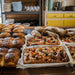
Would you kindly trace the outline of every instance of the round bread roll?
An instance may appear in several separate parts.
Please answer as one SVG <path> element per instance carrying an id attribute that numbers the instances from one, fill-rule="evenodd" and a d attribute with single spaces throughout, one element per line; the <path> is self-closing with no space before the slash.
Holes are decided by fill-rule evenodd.
<path id="1" fill-rule="evenodd" d="M 3 27 L 2 32 L 11 32 L 11 29 L 9 28 L 4 28 Z"/>
<path id="2" fill-rule="evenodd" d="M 13 66 L 11 67 L 15 67 L 18 61 L 19 57 L 17 56 L 13 53 L 7 53 L 5 56 L 5 66 L 8 67 L 6 66 L 10 67 Z"/>
<path id="3" fill-rule="evenodd" d="M 14 53 L 16 55 L 20 56 L 20 50 L 16 48 L 10 48 L 8 51 L 8 53 Z"/>
<path id="4" fill-rule="evenodd" d="M 13 28 L 23 28 L 24 30 L 24 26 L 22 25 L 17 25 Z"/>
<path id="5" fill-rule="evenodd" d="M 22 28 L 17 28 L 13 29 L 13 32 L 16 33 L 20 33 L 24 32 L 24 29 Z"/>
<path id="6" fill-rule="evenodd" d="M 0 38 L 10 37 L 11 35 L 11 34 L 7 32 L 4 32 L 0 34 Z"/>
<path id="7" fill-rule="evenodd" d="M 25 38 L 25 34 L 23 33 L 13 33 L 12 36 L 15 37 L 20 37 Z"/>
<path id="8" fill-rule="evenodd" d="M 2 43 L 2 47 L 11 48 L 13 47 L 13 42 L 14 38 L 10 37 L 8 37 L 4 39 Z"/>
<path id="9" fill-rule="evenodd" d="M 38 31 L 34 30 L 30 33 L 34 36 L 37 37 L 41 37 L 42 36 Z"/>
<path id="10" fill-rule="evenodd" d="M 6 54 L 8 52 L 8 48 L 0 48 L 0 53 L 2 53 Z"/>
<path id="11" fill-rule="evenodd" d="M 13 42 L 13 47 L 16 48 L 21 48 L 24 44 L 25 43 L 24 39 L 20 38 L 15 38 Z"/>

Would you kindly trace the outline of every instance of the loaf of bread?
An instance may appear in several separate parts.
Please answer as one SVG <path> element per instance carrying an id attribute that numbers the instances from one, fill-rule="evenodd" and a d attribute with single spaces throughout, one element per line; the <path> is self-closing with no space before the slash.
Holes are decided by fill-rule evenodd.
<path id="1" fill-rule="evenodd" d="M 6 37 L 8 38 L 4 38 L 4 39 L 1 46 L 4 47 L 8 48 L 12 48 L 13 46 L 13 42 L 14 38 L 10 37 Z"/>
<path id="2" fill-rule="evenodd" d="M 20 28 L 24 29 L 24 26 L 22 25 L 17 25 L 13 27 L 16 28 Z"/>
<path id="3" fill-rule="evenodd" d="M 11 34 L 7 32 L 4 32 L 0 34 L 0 38 L 4 38 L 12 36 L 11 35 Z"/>
<path id="4" fill-rule="evenodd" d="M 3 27 L 2 32 L 10 32 L 8 33 L 12 32 L 10 28 L 4 28 Z"/>
<path id="5" fill-rule="evenodd" d="M 22 28 L 14 28 L 13 31 L 15 33 L 24 33 L 24 29 Z"/>
<path id="6" fill-rule="evenodd" d="M 16 48 L 20 48 L 24 45 L 25 41 L 25 39 L 21 38 L 15 38 L 13 41 L 13 47 Z"/>
<path id="7" fill-rule="evenodd" d="M 12 36 L 14 37 L 18 37 L 25 38 L 25 34 L 23 33 L 13 33 Z"/>

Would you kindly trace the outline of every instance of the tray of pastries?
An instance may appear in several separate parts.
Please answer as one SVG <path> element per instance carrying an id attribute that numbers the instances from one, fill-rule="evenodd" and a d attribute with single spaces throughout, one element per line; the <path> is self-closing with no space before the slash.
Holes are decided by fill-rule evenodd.
<path id="1" fill-rule="evenodd" d="M 26 46 L 30 46 L 39 45 L 60 45 L 61 43 L 61 42 L 58 35 L 52 32 L 48 31 L 44 32 L 46 31 L 43 32 L 43 31 L 40 32 L 36 30 L 34 30 L 30 33 L 33 35 L 28 35 L 24 38 L 26 38 Z"/>
<path id="2" fill-rule="evenodd" d="M 69 52 L 70 52 L 70 54 L 72 61 L 71 63 L 75 64 L 75 44 L 66 44 L 67 47 Z"/>
<path id="3" fill-rule="evenodd" d="M 20 49 L 14 48 L 9 48 L 11 49 L 5 48 L 0 48 L 0 67 L 16 67 L 18 61 L 20 57 L 21 51 Z"/>
<path id="4" fill-rule="evenodd" d="M 9 25 L 0 24 L 0 67 L 16 67 L 18 61 L 21 55 L 21 49 L 22 47 L 25 43 L 25 39 L 24 26 L 20 25 L 8 24 Z"/>
<path id="5" fill-rule="evenodd" d="M 40 46 L 33 46 L 35 47 L 31 46 L 26 48 L 27 47 L 23 48 L 22 55 L 18 63 L 19 65 L 16 66 L 19 68 L 28 68 L 41 67 L 47 67 L 56 66 L 60 66 L 67 65 L 69 63 L 70 59 L 66 51 L 63 46 L 55 46 L 44 45 Z"/>

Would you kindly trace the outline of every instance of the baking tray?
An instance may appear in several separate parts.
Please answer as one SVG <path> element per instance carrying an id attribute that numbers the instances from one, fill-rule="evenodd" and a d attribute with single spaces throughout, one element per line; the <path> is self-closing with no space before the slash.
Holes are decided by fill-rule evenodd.
<path id="1" fill-rule="evenodd" d="M 19 60 L 17 65 L 17 68 L 25 69 L 25 68 L 40 68 L 40 67 L 59 67 L 59 66 L 65 66 L 68 65 L 71 61 L 70 57 L 69 57 L 69 53 L 67 52 L 67 50 L 65 50 L 69 58 L 69 62 L 63 62 L 63 63 L 42 63 L 42 64 L 25 64 L 23 63 L 23 54 L 25 49 L 28 49 L 28 48 L 48 47 L 49 46 L 49 47 L 52 47 L 52 46 L 49 45 L 41 45 L 41 46 L 30 46 L 30 47 L 24 47 L 22 51 L 21 58 Z M 64 49 L 66 49 L 63 45 Z M 53 47 L 54 47 L 54 46 Z"/>

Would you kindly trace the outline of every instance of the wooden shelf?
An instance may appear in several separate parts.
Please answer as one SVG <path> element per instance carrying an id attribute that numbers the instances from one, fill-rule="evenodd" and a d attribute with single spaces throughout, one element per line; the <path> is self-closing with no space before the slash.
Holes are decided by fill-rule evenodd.
<path id="1" fill-rule="evenodd" d="M 24 12 L 2 12 L 2 14 L 39 14 L 39 10 L 38 12 L 28 12 L 22 11 Z"/>

